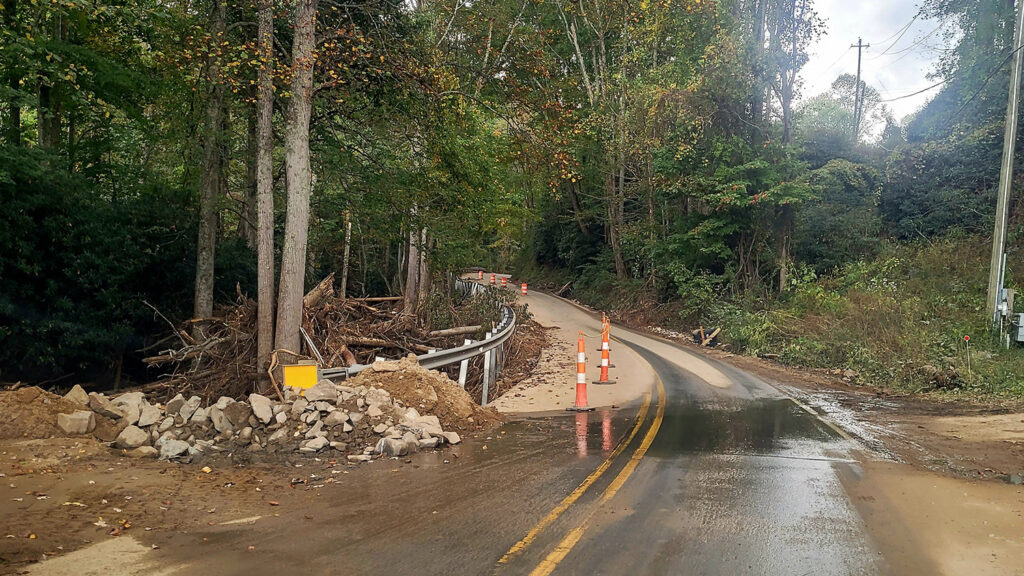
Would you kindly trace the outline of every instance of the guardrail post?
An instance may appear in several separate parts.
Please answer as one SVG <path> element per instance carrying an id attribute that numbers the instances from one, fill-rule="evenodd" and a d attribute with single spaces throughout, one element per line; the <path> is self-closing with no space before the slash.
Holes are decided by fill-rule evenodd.
<path id="1" fill-rule="evenodd" d="M 459 375 L 458 382 L 461 388 L 465 389 L 468 367 L 469 360 L 468 359 L 460 361 L 460 370 Z M 470 345 L 473 341 L 469 339 L 465 339 L 464 345 Z"/>
<path id="2" fill-rule="evenodd" d="M 491 351 L 486 351 L 484 354 L 482 393 L 481 406 L 487 406 L 489 387 L 491 378 L 492 362 L 492 356 Z M 487 332 L 484 340 L 489 340 L 491 336 L 491 332 Z"/>

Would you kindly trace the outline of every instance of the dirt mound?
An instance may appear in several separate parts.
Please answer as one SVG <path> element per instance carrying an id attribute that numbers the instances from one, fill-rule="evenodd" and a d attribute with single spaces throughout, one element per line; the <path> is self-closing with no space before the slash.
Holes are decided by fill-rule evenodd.
<path id="1" fill-rule="evenodd" d="M 15 439 L 26 438 L 39 439 L 66 435 L 56 426 L 56 415 L 60 413 L 70 413 L 83 408 L 63 398 L 36 387 L 28 387 L 10 391 L 0 391 L 0 439 Z"/>
<path id="2" fill-rule="evenodd" d="M 421 367 L 414 356 L 410 355 L 398 361 L 377 362 L 345 384 L 354 387 L 361 386 L 381 388 L 387 391 L 392 398 L 423 413 L 436 415 L 445 429 L 466 430 L 492 426 L 502 421 L 497 412 L 490 408 L 484 408 L 475 403 L 468 393 L 444 374 Z"/>

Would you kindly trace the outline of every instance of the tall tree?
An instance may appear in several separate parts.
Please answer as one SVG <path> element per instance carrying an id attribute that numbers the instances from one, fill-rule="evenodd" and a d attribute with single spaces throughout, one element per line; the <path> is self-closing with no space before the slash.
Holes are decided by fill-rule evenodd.
<path id="1" fill-rule="evenodd" d="M 197 319 L 212 317 L 214 300 L 214 268 L 220 198 L 224 188 L 224 83 L 222 75 L 221 50 L 226 24 L 226 5 L 219 0 L 212 0 L 209 21 L 210 36 L 207 49 L 206 76 L 205 126 L 203 142 L 203 155 L 202 178 L 199 199 L 199 215 L 193 317 Z M 194 334 L 200 334 L 201 324 L 193 324 Z"/>
<path id="2" fill-rule="evenodd" d="M 273 0 L 264 0 L 258 11 L 258 34 L 257 45 L 259 65 L 257 87 L 256 118 L 257 126 L 255 180 L 257 208 L 257 265 L 258 303 L 257 326 L 258 331 L 257 368 L 261 371 L 268 365 L 273 349 L 274 303 L 274 214 L 273 191 L 273 112 L 274 97 L 273 76 L 274 65 L 273 46 Z"/>
<path id="3" fill-rule="evenodd" d="M 317 0 L 296 0 L 294 11 L 290 98 L 285 129 L 285 169 L 287 188 L 287 201 L 278 302 L 275 347 L 297 352 L 300 346 L 300 337 L 310 211 L 311 180 L 309 132 L 313 93 L 313 75 L 316 57 Z"/>

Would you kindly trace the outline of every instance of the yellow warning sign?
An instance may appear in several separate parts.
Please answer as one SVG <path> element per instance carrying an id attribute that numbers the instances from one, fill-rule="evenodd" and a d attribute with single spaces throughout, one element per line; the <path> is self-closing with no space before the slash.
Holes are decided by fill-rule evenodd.
<path id="1" fill-rule="evenodd" d="M 284 385 L 294 388 L 300 389 L 311 388 L 318 382 L 318 367 L 314 364 L 305 364 L 303 365 L 283 365 L 283 373 Z"/>

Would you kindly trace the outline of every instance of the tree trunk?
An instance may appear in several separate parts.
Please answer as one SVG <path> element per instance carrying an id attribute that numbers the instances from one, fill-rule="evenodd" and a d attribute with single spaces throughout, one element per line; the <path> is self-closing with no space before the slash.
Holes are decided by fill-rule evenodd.
<path id="1" fill-rule="evenodd" d="M 6 71 L 6 81 L 11 94 L 8 103 L 8 112 L 3 121 L 2 133 L 10 146 L 21 146 L 21 108 L 19 99 L 20 85 L 23 73 L 13 66 Z M 4 0 L 1 5 L 3 6 L 4 25 L 12 34 L 16 34 L 18 2 L 17 0 Z"/>
<path id="2" fill-rule="evenodd" d="M 311 188 L 311 177 L 309 143 L 309 131 L 313 86 L 313 70 L 315 62 L 315 34 L 317 10 L 317 0 L 296 0 L 294 12 L 294 33 L 292 55 L 291 97 L 285 131 L 285 153 L 287 188 L 287 206 L 276 329 L 276 347 L 280 349 L 298 350 L 300 345 L 300 328 L 302 313 Z"/>
<path id="3" fill-rule="evenodd" d="M 420 256 L 418 247 L 419 241 L 418 234 L 415 229 L 415 225 L 410 222 L 410 229 L 408 243 L 408 255 L 406 263 L 407 272 L 404 285 L 404 298 L 403 315 L 411 315 L 415 314 L 418 302 Z"/>
<path id="4" fill-rule="evenodd" d="M 264 372 L 270 360 L 273 348 L 274 304 L 274 213 L 273 190 L 273 128 L 272 123 L 274 98 L 273 83 L 273 0 L 265 0 L 260 7 L 258 17 L 258 49 L 260 64 L 257 94 L 257 140 L 256 163 L 257 229 L 258 307 L 257 327 L 258 331 L 257 363 L 260 374 Z"/>
<path id="5" fill-rule="evenodd" d="M 418 298 L 417 311 L 426 302 L 429 297 L 431 289 L 432 279 L 428 257 L 428 248 L 427 232 L 425 228 L 421 231 L 419 257 L 419 277 Z"/>
<path id="6" fill-rule="evenodd" d="M 193 318 L 209 318 L 213 314 L 215 249 L 218 223 L 218 202 L 223 189 L 223 120 L 224 90 L 221 67 L 218 57 L 211 53 L 207 63 L 207 77 L 206 122 L 203 147 L 203 172 L 199 202 L 199 218 Z M 211 32 L 216 37 L 225 30 L 226 8 L 219 0 L 214 0 L 211 15 Z M 193 334 L 198 337 L 201 333 L 201 325 L 193 323 Z"/>
<path id="7" fill-rule="evenodd" d="M 243 209 L 239 218 L 238 231 L 239 237 L 243 239 L 250 249 L 256 249 L 257 243 L 258 215 L 256 179 L 258 156 L 257 104 L 249 110 L 247 117 L 247 144 L 245 164 L 246 169 L 245 176 Z"/>
<path id="8" fill-rule="evenodd" d="M 351 213 L 346 209 L 344 217 L 345 235 L 342 265 L 342 274 L 339 292 L 341 298 L 346 298 L 350 264 L 352 228 Z"/>

